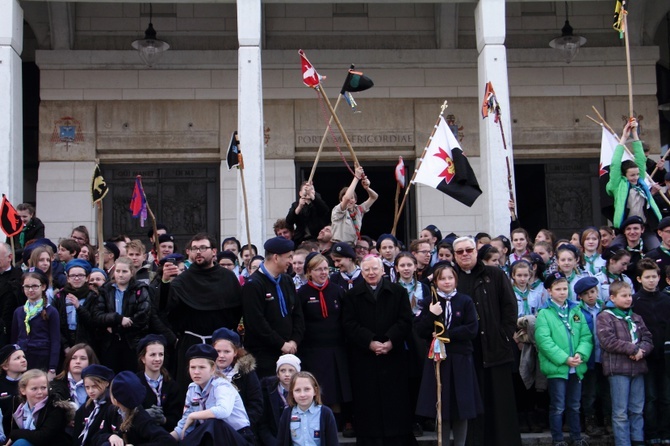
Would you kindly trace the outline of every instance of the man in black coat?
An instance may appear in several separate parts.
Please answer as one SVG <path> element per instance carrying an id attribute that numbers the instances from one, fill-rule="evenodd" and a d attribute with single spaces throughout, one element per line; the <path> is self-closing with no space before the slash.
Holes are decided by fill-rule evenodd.
<path id="1" fill-rule="evenodd" d="M 453 244 L 456 262 L 459 268 L 457 291 L 471 297 L 475 305 L 479 319 L 479 333 L 473 342 L 475 369 L 484 405 L 484 414 L 469 423 L 467 444 L 480 446 L 496 444 L 508 446 L 520 446 L 521 442 L 512 377 L 513 355 L 513 335 L 516 327 L 517 315 L 517 303 L 509 278 L 501 269 L 483 265 L 477 258 L 476 242 L 471 237 L 459 237 Z"/>
<path id="2" fill-rule="evenodd" d="M 194 263 L 185 271 L 176 277 L 168 284 L 163 284 L 169 287 L 167 309 L 168 319 L 179 340 L 177 350 L 177 379 L 184 391 L 189 382 L 186 364 L 182 362 L 186 351 L 190 346 L 201 343 L 206 343 L 216 329 L 225 327 L 235 331 L 242 315 L 242 299 L 240 283 L 234 273 L 216 264 L 217 243 L 210 234 L 200 233 L 194 236 L 189 243 L 191 253 L 195 253 Z"/>
<path id="3" fill-rule="evenodd" d="M 318 193 L 316 193 L 312 184 L 308 182 L 304 182 L 300 187 L 299 200 L 293 203 L 286 217 L 286 222 L 293 231 L 293 240 L 297 246 L 305 240 L 316 240 L 319 233 L 324 227 L 330 224 L 330 218 L 331 210 Z"/>
<path id="4" fill-rule="evenodd" d="M 22 270 L 12 265 L 13 254 L 10 245 L 6 243 L 0 243 L 0 311 L 2 311 L 2 319 L 0 322 L 0 345 L 6 345 L 10 337 L 10 331 L 14 311 L 18 305 L 17 297 L 21 284 Z"/>
<path id="5" fill-rule="evenodd" d="M 246 281 L 243 290 L 243 304 L 245 327 L 245 348 L 257 359 L 257 375 L 262 377 L 275 375 L 276 360 L 283 354 L 296 354 L 305 329 L 302 309 L 297 300 L 294 283 L 287 273 L 295 243 L 282 237 L 275 237 L 265 242 L 265 259 L 259 268 Z"/>

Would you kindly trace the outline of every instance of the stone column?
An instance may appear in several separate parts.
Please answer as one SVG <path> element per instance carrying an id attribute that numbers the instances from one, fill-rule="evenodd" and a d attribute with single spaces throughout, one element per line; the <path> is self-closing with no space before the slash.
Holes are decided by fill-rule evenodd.
<path id="1" fill-rule="evenodd" d="M 22 62 L 20 57 L 23 47 L 23 12 L 17 0 L 0 0 L 0 66 L 0 130 L 0 184 L 0 193 L 4 193 L 15 206 L 23 201 L 23 143 L 22 102 Z"/>
<path id="2" fill-rule="evenodd" d="M 493 236 L 509 233 L 509 212 L 507 208 L 509 198 L 505 155 L 509 156 L 513 176 L 513 165 L 509 92 L 505 42 L 505 0 L 479 0 L 475 13 L 476 35 L 478 55 L 478 72 L 479 104 L 483 101 L 486 83 L 492 82 L 502 113 L 502 119 L 507 147 L 507 153 L 504 149 L 499 125 L 494 122 L 494 116 L 479 121 L 480 139 L 481 173 L 479 180 L 485 202 L 484 207 L 484 228 Z"/>
<path id="3" fill-rule="evenodd" d="M 244 172 L 249 210 L 251 241 L 261 250 L 265 232 L 266 214 L 263 115 L 261 48 L 262 23 L 261 18 L 261 0 L 237 1 L 238 33 L 239 46 L 238 59 L 238 130 L 241 143 L 240 147 L 244 157 Z M 245 245 L 247 238 L 243 200 L 241 191 L 238 200 L 238 237 Z"/>

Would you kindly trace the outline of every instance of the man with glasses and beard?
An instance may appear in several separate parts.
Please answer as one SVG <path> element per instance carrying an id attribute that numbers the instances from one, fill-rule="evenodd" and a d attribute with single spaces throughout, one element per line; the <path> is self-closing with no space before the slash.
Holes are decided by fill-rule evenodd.
<path id="1" fill-rule="evenodd" d="M 476 242 L 470 237 L 459 237 L 453 243 L 456 262 L 459 268 L 457 291 L 471 297 L 475 305 L 479 319 L 479 333 L 473 342 L 474 352 L 474 362 L 485 413 L 469 423 L 467 445 L 475 445 L 498 444 L 508 446 L 520 446 L 521 444 L 512 376 L 513 358 L 513 336 L 516 327 L 517 313 L 516 299 L 509 279 L 501 269 L 483 265 L 477 258 Z"/>
<path id="2" fill-rule="evenodd" d="M 185 364 L 180 362 L 189 346 L 206 342 L 217 328 L 225 327 L 232 330 L 236 329 L 242 315 L 242 299 L 240 283 L 234 273 L 216 263 L 217 244 L 213 237 L 205 233 L 199 233 L 192 238 L 188 245 L 194 258 L 193 264 L 185 271 L 173 279 L 170 286 L 167 308 L 168 319 L 179 339 L 177 350 L 177 379 L 184 390 L 190 381 Z"/>

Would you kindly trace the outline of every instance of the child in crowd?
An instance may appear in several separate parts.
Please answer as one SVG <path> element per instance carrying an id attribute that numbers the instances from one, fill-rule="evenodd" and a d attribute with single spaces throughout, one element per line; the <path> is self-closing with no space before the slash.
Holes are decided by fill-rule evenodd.
<path id="1" fill-rule="evenodd" d="M 378 197 L 378 194 L 370 188 L 370 180 L 366 177 L 362 166 L 357 166 L 355 172 L 354 178 L 349 186 L 342 189 L 339 194 L 339 202 L 333 209 L 331 214 L 332 238 L 339 241 L 353 244 L 361 238 L 361 233 L 362 221 L 365 213 L 367 213 Z M 360 205 L 356 203 L 357 198 L 355 190 L 359 181 L 368 195 L 368 199 Z"/>
<path id="2" fill-rule="evenodd" d="M 509 256 L 509 260 L 510 264 L 520 260 L 532 250 L 532 245 L 530 244 L 528 232 L 522 228 L 516 228 L 511 232 L 510 236 L 512 243 L 513 249 Z"/>
<path id="3" fill-rule="evenodd" d="M 428 298 L 430 294 L 429 287 L 424 283 L 417 280 L 415 274 L 417 267 L 417 260 L 410 252 L 404 251 L 398 254 L 394 261 L 394 266 L 396 273 L 397 283 L 401 285 L 407 290 L 412 311 L 416 317 L 421 313 L 421 305 L 424 298 Z"/>
<path id="4" fill-rule="evenodd" d="M 500 261 L 501 255 L 499 250 L 490 244 L 483 244 L 478 250 L 478 257 L 486 266 L 500 267 Z"/>
<path id="5" fill-rule="evenodd" d="M 599 314 L 597 318 L 597 334 L 602 351 L 603 372 L 609 379 L 612 407 L 612 424 L 616 446 L 630 445 L 637 446 L 644 446 L 644 428 L 643 412 L 645 396 L 643 375 L 647 372 L 647 365 L 644 357 L 650 353 L 653 347 L 652 336 L 640 316 L 632 312 L 632 288 L 626 283 L 619 281 L 612 284 L 609 289 L 612 305 Z"/>
<path id="6" fill-rule="evenodd" d="M 511 244 L 508 238 L 501 235 L 491 240 L 490 244 L 499 251 L 499 267 L 502 268 L 507 274 L 509 271 L 509 263 L 508 254 L 511 250 Z"/>
<path id="7" fill-rule="evenodd" d="M 186 359 L 189 365 L 189 372 L 193 382 L 189 385 L 184 406 L 185 410 L 181 419 L 171 434 L 175 440 L 181 440 L 180 444 L 184 446 L 232 444 L 242 446 L 254 444 L 254 436 L 251 430 L 248 416 L 241 398 L 234 386 L 221 374 L 216 369 L 217 352 L 212 346 L 205 344 L 197 344 L 190 347 L 186 352 Z"/>
<path id="8" fill-rule="evenodd" d="M 172 379 L 164 366 L 165 362 L 165 353 L 167 342 L 164 336 L 160 335 L 150 334 L 141 339 L 137 344 L 138 358 L 138 366 L 140 370 L 137 374 L 146 391 L 146 395 L 141 405 L 158 425 L 162 427 L 168 432 L 172 431 L 183 414 L 183 406 L 181 402 L 182 394 L 176 381 Z"/>
<path id="9" fill-rule="evenodd" d="M 540 229 L 536 235 L 534 242 L 535 246 L 538 242 L 548 243 L 552 247 L 555 245 L 556 238 L 553 232 L 547 229 Z"/>
<path id="10" fill-rule="evenodd" d="M 60 353 L 60 322 L 57 310 L 48 303 L 46 292 L 48 281 L 45 275 L 39 271 L 24 273 L 22 280 L 22 287 L 27 299 L 24 305 L 14 310 L 11 334 L 11 343 L 20 345 L 26 356 L 29 368 L 37 368 L 48 371 L 50 380 L 55 377 Z"/>
<path id="11" fill-rule="evenodd" d="M 553 245 L 548 242 L 544 241 L 536 241 L 533 248 L 533 252 L 539 255 L 542 259 L 545 265 L 544 274 L 552 273 L 556 271 L 556 261 L 554 255 Z"/>
<path id="12" fill-rule="evenodd" d="M 446 261 L 447 262 L 453 263 L 454 259 L 454 255 L 453 248 L 452 244 L 444 241 L 443 241 L 438 244 L 437 248 L 438 262 Z"/>
<path id="13" fill-rule="evenodd" d="M 88 277 L 88 282 L 89 288 L 97 293 L 99 293 L 100 288 L 105 284 L 108 279 L 107 273 L 103 269 L 93 267 Z"/>
<path id="14" fill-rule="evenodd" d="M 529 262 L 525 260 L 520 260 L 515 262 L 511 265 L 510 270 L 513 287 L 517 302 L 518 310 L 518 318 L 529 315 L 535 315 L 542 304 L 543 289 L 539 288 L 531 289 L 529 282 L 532 274 L 532 268 Z"/>
<path id="15" fill-rule="evenodd" d="M 261 445 L 272 446 L 276 445 L 280 422 L 280 419 L 284 409 L 288 407 L 288 393 L 293 375 L 301 371 L 301 362 L 299 358 L 291 354 L 286 354 L 279 357 L 276 364 L 277 377 L 266 377 L 262 379 L 261 384 L 263 395 L 263 415 L 260 422 L 258 432 Z"/>
<path id="16" fill-rule="evenodd" d="M 76 345 L 69 349 L 65 356 L 63 364 L 63 370 L 55 378 L 51 383 L 51 387 L 60 394 L 68 395 L 68 400 L 73 403 L 75 410 L 82 406 L 87 401 L 87 396 L 83 380 L 82 373 L 83 369 L 92 364 L 98 364 L 98 360 L 96 354 L 90 346 L 82 343 Z"/>
<path id="17" fill-rule="evenodd" d="M 298 372 L 293 377 L 290 384 L 288 399 L 289 407 L 284 410 L 280 420 L 277 446 L 295 446 L 311 444 L 318 444 L 326 446 L 335 446 L 339 444 L 335 419 L 332 411 L 326 406 L 322 404 L 319 386 L 314 376 L 308 372 Z"/>
<path id="18" fill-rule="evenodd" d="M 343 242 L 339 242 L 332 246 L 331 254 L 335 267 L 340 270 L 332 274 L 329 279 L 331 283 L 340 286 L 346 291 L 352 288 L 356 284 L 363 281 L 360 268 L 356 263 L 356 255 L 354 249 L 347 243 Z"/>
<path id="19" fill-rule="evenodd" d="M 550 409 L 549 423 L 554 446 L 567 446 L 563 434 L 563 413 L 565 412 L 572 442 L 576 446 L 587 446 L 586 440 L 582 439 L 579 414 L 581 390 L 581 382 L 587 369 L 587 362 L 593 348 L 592 335 L 577 304 L 569 300 L 569 282 L 563 273 L 557 272 L 548 276 L 545 282 L 545 288 L 549 291 L 550 297 L 547 306 L 537 314 L 535 337 L 542 373 L 547 376 L 550 401 Z"/>
<path id="20" fill-rule="evenodd" d="M 613 228 L 609 226 L 602 226 L 598 229 L 600 234 L 601 240 L 601 251 L 610 246 L 616 236 L 616 234 Z"/>
<path id="21" fill-rule="evenodd" d="M 121 256 L 114 264 L 114 282 L 104 285 L 94 308 L 94 319 L 104 335 L 101 347 L 101 362 L 108 367 L 116 371 L 127 370 L 134 370 L 136 366 L 135 357 L 135 351 L 138 340 L 146 335 L 151 314 L 151 306 L 148 288 L 146 284 L 136 281 L 133 277 L 135 270 L 131 259 Z"/>
<path id="22" fill-rule="evenodd" d="M 445 264 L 438 264 L 433 275 L 430 298 L 426 297 L 422 302 L 420 315 L 414 321 L 414 327 L 419 336 L 428 343 L 436 336 L 445 342 L 446 358 L 439 363 L 441 371 L 442 406 L 441 416 L 443 421 L 442 434 L 442 444 L 449 444 L 450 434 L 453 430 L 455 446 L 463 446 L 466 440 L 468 420 L 476 418 L 483 411 L 474 364 L 472 342 L 478 333 L 478 319 L 474 303 L 470 297 L 457 291 L 457 274 L 452 266 Z M 426 357 L 416 414 L 431 418 L 436 418 L 437 383 L 432 359 Z"/>
<path id="23" fill-rule="evenodd" d="M 611 245 L 603 251 L 602 255 L 606 263 L 605 267 L 598 273 L 594 276 L 599 280 L 600 286 L 600 300 L 605 303 L 609 302 L 609 286 L 616 281 L 622 281 L 626 283 L 632 288 L 633 286 L 631 279 L 624 273 L 628 267 L 632 254 L 621 245 Z"/>
<path id="24" fill-rule="evenodd" d="M 14 446 L 70 446 L 72 442 L 71 437 L 66 433 L 65 428 L 73 416 L 73 409 L 69 402 L 60 400 L 57 395 L 49 393 L 47 374 L 43 370 L 33 369 L 25 372 L 19 381 L 18 388 L 23 401 L 14 413 L 11 432 L 6 435 Z"/>
<path id="25" fill-rule="evenodd" d="M 597 274 L 606 263 L 599 252 L 600 248 L 600 233 L 596 228 L 591 227 L 584 230 L 582 233 L 580 241 L 583 248 L 583 256 L 586 272 L 592 275 Z"/>
<path id="26" fill-rule="evenodd" d="M 30 251 L 30 256 L 28 261 L 29 271 L 37 271 L 42 273 L 47 279 L 47 287 L 45 291 L 47 297 L 47 301 L 50 305 L 53 300 L 55 291 L 54 288 L 54 280 L 52 266 L 52 260 L 54 256 L 51 246 L 43 245 L 39 245 Z"/>
<path id="27" fill-rule="evenodd" d="M 399 251 L 399 244 L 397 239 L 391 234 L 382 234 L 378 239 L 376 245 L 381 257 L 384 267 L 384 273 L 392 282 L 396 282 L 396 272 L 394 268 L 394 260 Z"/>
<path id="28" fill-rule="evenodd" d="M 238 391 L 247 413 L 252 430 L 256 428 L 263 411 L 261 385 L 256 372 L 256 359 L 243 348 L 240 337 L 235 331 L 222 327 L 213 332 L 211 342 L 218 354 L 216 362 L 217 371 L 226 377 L 235 387 Z"/>
<path id="29" fill-rule="evenodd" d="M 45 234 L 45 227 L 41 220 L 35 216 L 35 207 L 28 203 L 21 203 L 16 206 L 16 210 L 23 226 L 21 233 L 14 238 L 17 249 L 26 247 L 30 241 L 44 238 Z"/>
<path id="30" fill-rule="evenodd" d="M 597 331 L 597 316 L 603 308 L 603 302 L 599 300 L 599 283 L 596 277 L 586 277 L 580 279 L 575 285 L 575 292 L 578 296 L 580 308 L 593 338 L 594 349 L 587 363 L 588 368 L 582 381 L 582 391 L 581 404 L 584 417 L 586 435 L 594 437 L 600 436 L 605 433 L 596 421 L 596 398 L 601 400 L 606 426 L 608 416 L 611 412 L 609 399 L 607 382 L 602 372 L 602 362 L 600 345 L 596 335 Z M 601 395 L 606 396 L 600 399 Z"/>
<path id="31" fill-rule="evenodd" d="M 670 318 L 670 298 L 658 289 L 660 270 L 656 262 L 649 258 L 644 258 L 638 262 L 637 268 L 638 272 L 637 281 L 641 284 L 641 288 L 633 297 L 633 311 L 640 316 L 651 334 L 654 346 L 653 350 L 645 355 L 648 371 L 644 376 L 645 397 L 644 416 L 644 426 L 645 438 L 653 444 L 670 444 L 670 418 L 667 411 L 670 407 L 670 382 L 668 378 L 668 369 L 665 363 L 664 347 L 666 339 L 666 327 Z"/>
<path id="32" fill-rule="evenodd" d="M 589 276 L 581 268 L 580 262 L 581 258 L 581 255 L 577 247 L 571 244 L 565 244 L 556 249 L 558 271 L 565 276 L 569 284 L 568 291 L 568 299 L 573 302 L 577 302 L 577 297 L 574 291 L 574 287 L 577 281 L 583 277 Z"/>
<path id="33" fill-rule="evenodd" d="M 19 394 L 18 387 L 18 382 L 22 375 L 27 369 L 27 362 L 25 354 L 19 345 L 15 344 L 9 344 L 0 348 L 0 408 L 2 412 L 2 422 L 3 432 L 8 433 L 10 432 L 13 411 L 18 405 L 16 401 Z"/>
<path id="34" fill-rule="evenodd" d="M 302 286 L 307 283 L 307 279 L 304 272 L 305 262 L 305 257 L 309 254 L 307 250 L 301 249 L 296 249 L 293 254 L 291 263 L 293 268 L 294 275 L 293 280 L 297 291 Z"/>
<path id="35" fill-rule="evenodd" d="M 94 364 L 83 369 L 81 373 L 88 399 L 84 405 L 80 406 L 75 415 L 73 436 L 74 446 L 92 446 L 94 436 L 96 435 L 105 419 L 109 417 L 108 412 L 117 410 L 109 400 L 109 395 L 108 388 L 114 376 L 114 372 L 105 366 Z"/>
<path id="36" fill-rule="evenodd" d="M 122 446 L 126 445 L 149 446 L 170 446 L 177 445 L 177 441 L 167 432 L 156 424 L 152 417 L 148 414 L 141 405 L 144 399 L 146 390 L 136 375 L 129 371 L 122 371 L 112 381 L 109 395 L 111 403 L 119 410 L 110 410 L 100 425 L 99 431 L 92 439 L 93 444 L 97 446 Z"/>

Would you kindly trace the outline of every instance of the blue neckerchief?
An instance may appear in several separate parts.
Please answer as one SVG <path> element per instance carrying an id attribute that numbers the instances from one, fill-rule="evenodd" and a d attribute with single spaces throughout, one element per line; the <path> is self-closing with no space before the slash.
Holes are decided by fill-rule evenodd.
<path id="1" fill-rule="evenodd" d="M 270 272 L 266 269 L 263 262 L 260 266 L 259 270 L 271 280 L 275 283 L 281 313 L 282 317 L 286 317 L 288 315 L 288 311 L 285 299 L 280 285 L 281 281 L 281 274 L 279 274 L 277 278 L 274 278 Z"/>
<path id="2" fill-rule="evenodd" d="M 151 389 L 156 396 L 157 400 L 157 407 L 162 405 L 161 397 L 162 391 L 163 375 L 162 377 L 162 373 L 157 380 L 151 379 L 145 372 L 145 378 Z"/>

